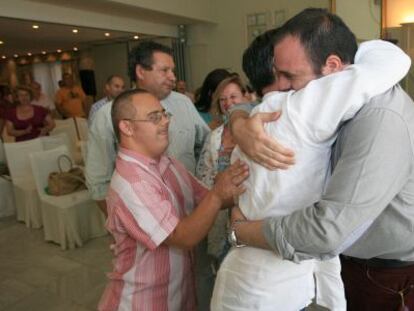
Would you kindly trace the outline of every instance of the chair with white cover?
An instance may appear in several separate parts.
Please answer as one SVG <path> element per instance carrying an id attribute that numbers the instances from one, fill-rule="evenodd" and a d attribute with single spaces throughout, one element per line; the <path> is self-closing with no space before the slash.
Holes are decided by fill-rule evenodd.
<path id="1" fill-rule="evenodd" d="M 82 139 L 79 143 L 82 157 L 83 159 L 83 163 L 86 163 L 87 153 L 87 141 L 84 141 Z"/>
<path id="2" fill-rule="evenodd" d="M 55 120 L 56 125 L 54 129 L 50 132 L 50 136 L 61 135 L 59 134 L 65 133 L 69 139 L 69 150 L 72 158 L 76 160 L 75 161 L 77 164 L 81 158 L 81 156 L 80 152 L 78 148 L 78 136 L 76 127 L 73 118 L 67 118 L 69 119 L 61 120 Z"/>
<path id="3" fill-rule="evenodd" d="M 91 198 L 87 190 L 78 191 L 67 195 L 55 196 L 47 194 L 45 190 L 48 184 L 48 177 L 51 172 L 59 171 L 58 164 L 58 157 L 63 154 L 70 156 L 70 154 L 65 146 L 63 146 L 50 150 L 32 153 L 30 157 L 33 172 L 38 192 L 41 202 L 45 240 L 54 242 L 60 244 L 62 249 L 70 249 L 82 246 L 84 242 L 90 239 L 106 235 L 107 233 L 104 226 L 105 218 L 95 202 Z"/>
<path id="4" fill-rule="evenodd" d="M 0 176 L 0 218 L 8 216 L 15 214 L 15 208 L 13 190 L 13 185 L 11 181 L 5 176 Z M 4 168 L 6 165 L 6 158 L 3 143 L 0 139 L 0 165 Z"/>
<path id="5" fill-rule="evenodd" d="M 43 150 L 49 150 L 54 149 L 60 146 L 66 146 L 69 151 L 71 147 L 69 138 L 67 134 L 63 132 L 52 136 L 44 136 L 40 138 L 43 146 Z"/>
<path id="6" fill-rule="evenodd" d="M 77 130 L 78 128 L 79 140 L 82 141 L 87 141 L 88 139 L 88 126 L 87 119 L 78 117 L 76 117 L 74 121 L 76 122 Z"/>
<path id="7" fill-rule="evenodd" d="M 29 153 L 43 150 L 41 139 L 37 138 L 28 141 L 8 143 L 4 143 L 4 147 L 9 170 L 13 185 L 17 220 L 25 222 L 26 226 L 30 228 L 40 228 L 42 225 L 42 220 L 39 197 L 38 196 L 30 164 Z"/>

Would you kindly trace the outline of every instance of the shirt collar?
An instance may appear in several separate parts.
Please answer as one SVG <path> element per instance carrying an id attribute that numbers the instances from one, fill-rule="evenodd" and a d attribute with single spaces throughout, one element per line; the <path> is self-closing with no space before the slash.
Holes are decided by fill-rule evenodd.
<path id="1" fill-rule="evenodd" d="M 170 158 L 164 154 L 164 155 L 161 156 L 159 161 L 153 159 L 149 157 L 143 155 L 137 152 L 123 147 L 119 147 L 119 152 L 129 157 L 143 165 L 148 169 L 154 169 L 154 168 L 162 174 L 163 174 L 170 164 L 172 163 Z"/>

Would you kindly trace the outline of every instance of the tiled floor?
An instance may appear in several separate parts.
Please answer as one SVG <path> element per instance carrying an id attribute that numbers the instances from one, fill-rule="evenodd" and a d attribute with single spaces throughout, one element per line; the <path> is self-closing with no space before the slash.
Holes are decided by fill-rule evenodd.
<path id="1" fill-rule="evenodd" d="M 86 243 L 83 247 L 72 250 L 62 251 L 58 245 L 43 241 L 43 231 L 38 229 L 29 229 L 22 223 L 16 222 L 14 217 L 7 218 L 0 218 L 0 311 L 88 311 L 95 310 L 106 283 L 106 278 L 105 274 L 111 270 L 112 255 L 109 249 L 110 237 L 97 238 Z M 321 311 L 326 309 L 314 306 L 307 307 L 307 311 Z"/>
<path id="2" fill-rule="evenodd" d="M 47 311 L 51 310 L 62 311 L 80 311 L 95 310 L 100 297 L 106 283 L 105 273 L 111 270 L 112 255 L 109 249 L 110 240 L 109 236 L 88 241 L 82 248 L 72 250 L 62 251 L 58 245 L 43 241 L 43 231 L 36 229 L 28 229 L 24 224 L 16 222 L 14 217 L 8 218 L 0 218 L 0 310 L 11 311 Z"/>

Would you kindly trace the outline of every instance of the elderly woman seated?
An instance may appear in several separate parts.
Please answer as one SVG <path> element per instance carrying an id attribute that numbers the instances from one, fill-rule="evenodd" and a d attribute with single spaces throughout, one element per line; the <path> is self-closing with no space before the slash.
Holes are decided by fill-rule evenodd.
<path id="1" fill-rule="evenodd" d="M 31 89 L 23 86 L 16 87 L 16 95 L 17 101 L 15 107 L 7 110 L 5 114 L 6 128 L 9 135 L 14 136 L 16 142 L 28 140 L 47 135 L 56 126 L 48 110 L 42 107 L 30 104 L 33 98 Z"/>

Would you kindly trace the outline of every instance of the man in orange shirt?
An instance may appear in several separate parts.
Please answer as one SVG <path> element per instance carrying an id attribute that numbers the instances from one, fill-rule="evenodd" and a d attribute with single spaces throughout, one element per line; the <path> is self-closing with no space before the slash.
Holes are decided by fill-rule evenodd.
<path id="1" fill-rule="evenodd" d="M 65 118 L 76 117 L 86 117 L 85 108 L 85 100 L 86 96 L 81 87 L 74 84 L 73 77 L 70 73 L 65 73 L 62 77 L 64 86 L 59 89 L 56 94 L 55 98 L 56 108 L 61 115 Z"/>

